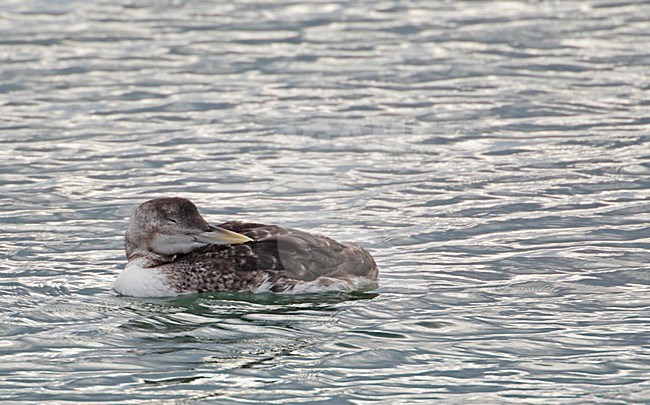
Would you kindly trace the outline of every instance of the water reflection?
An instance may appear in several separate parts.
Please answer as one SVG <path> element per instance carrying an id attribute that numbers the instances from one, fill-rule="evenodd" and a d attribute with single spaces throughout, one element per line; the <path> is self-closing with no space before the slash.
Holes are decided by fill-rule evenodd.
<path id="1" fill-rule="evenodd" d="M 647 4 L 625 2 L 545 2 L 515 4 L 427 2 L 395 3 L 188 2 L 160 3 L 123 1 L 99 3 L 64 1 L 3 2 L 0 44 L 0 225 L 0 368 L 0 397 L 6 401 L 139 402 L 163 401 L 274 402 L 513 402 L 648 402 L 647 310 L 650 306 L 647 233 L 650 168 L 647 97 Z M 124 264 L 123 235 L 126 219 L 140 202 L 163 195 L 180 195 L 196 202 L 212 222 L 238 219 L 282 224 L 360 242 L 375 256 L 381 270 L 380 288 L 372 293 L 292 296 L 205 294 L 161 300 L 117 297 L 109 288 Z"/>

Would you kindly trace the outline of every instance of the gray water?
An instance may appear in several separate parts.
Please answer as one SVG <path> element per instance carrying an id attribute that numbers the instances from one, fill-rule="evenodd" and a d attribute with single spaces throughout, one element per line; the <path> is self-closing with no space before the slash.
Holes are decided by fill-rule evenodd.
<path id="1" fill-rule="evenodd" d="M 650 3 L 627 1 L 555 2 L 441 2 L 155 1 L 14 1 L 0 2 L 0 399 L 7 401 L 104 402 L 383 403 L 649 403 L 650 399 Z M 174 299 L 135 299 L 116 295 L 110 287 L 124 265 L 123 232 L 133 208 L 149 198 L 176 195 L 192 199 L 211 222 L 239 219 L 282 224 L 361 243 L 374 255 L 380 267 L 380 288 L 368 293 L 289 296 L 203 293 Z"/>

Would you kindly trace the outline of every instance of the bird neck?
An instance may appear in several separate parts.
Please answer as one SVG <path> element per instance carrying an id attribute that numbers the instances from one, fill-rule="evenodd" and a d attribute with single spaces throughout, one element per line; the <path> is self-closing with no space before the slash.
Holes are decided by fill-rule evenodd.
<path id="1" fill-rule="evenodd" d="M 154 267 L 173 262 L 176 259 L 177 255 L 167 255 L 156 253 L 149 251 L 137 250 L 131 253 L 127 256 L 128 262 L 137 261 L 141 267 L 146 268 Z"/>

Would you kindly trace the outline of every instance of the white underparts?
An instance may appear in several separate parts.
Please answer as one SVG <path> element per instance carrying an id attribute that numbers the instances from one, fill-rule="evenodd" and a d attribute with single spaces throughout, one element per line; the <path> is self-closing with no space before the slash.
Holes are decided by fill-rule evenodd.
<path id="1" fill-rule="evenodd" d="M 124 270 L 118 276 L 113 286 L 114 290 L 123 295 L 138 297 L 166 297 L 179 295 L 178 293 L 167 285 L 164 275 L 159 272 L 156 268 L 145 268 L 140 265 L 142 261 L 137 259 L 129 262 Z"/>

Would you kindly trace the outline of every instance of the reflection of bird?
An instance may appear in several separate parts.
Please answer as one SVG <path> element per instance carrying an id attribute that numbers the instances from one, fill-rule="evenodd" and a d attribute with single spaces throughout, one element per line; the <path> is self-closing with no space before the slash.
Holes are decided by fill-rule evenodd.
<path id="1" fill-rule="evenodd" d="M 272 225 L 238 222 L 226 222 L 217 227 L 209 225 L 201 216 L 193 203 L 184 198 L 161 198 L 145 202 L 136 209 L 128 224 L 125 237 L 125 247 L 128 264 L 115 280 L 114 289 L 121 294 L 140 297 L 173 296 L 185 293 L 210 291 L 279 292 L 291 293 L 342 290 L 368 289 L 376 286 L 378 269 L 371 255 L 358 245 L 341 243 L 326 237 Z"/>

